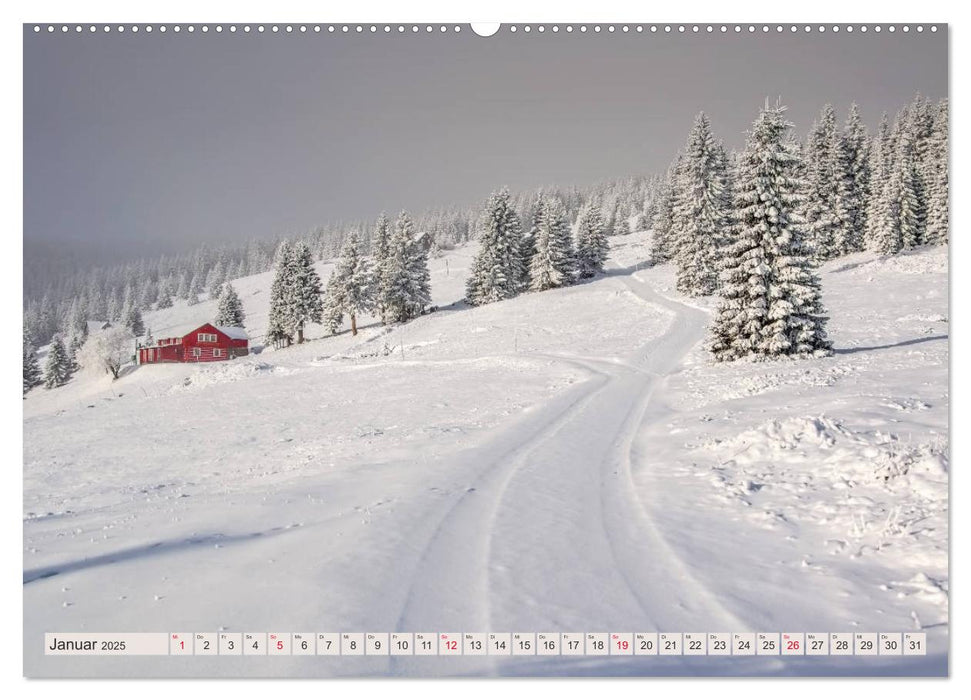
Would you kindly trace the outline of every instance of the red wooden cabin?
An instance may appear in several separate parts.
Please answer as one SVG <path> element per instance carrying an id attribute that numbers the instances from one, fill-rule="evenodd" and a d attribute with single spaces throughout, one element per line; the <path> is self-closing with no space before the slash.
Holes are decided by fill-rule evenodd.
<path id="1" fill-rule="evenodd" d="M 174 362 L 205 362 L 229 360 L 248 354 L 248 337 L 244 328 L 232 327 L 218 327 L 207 323 L 183 335 L 156 339 L 149 344 L 138 348 L 138 356 L 139 364 Z"/>

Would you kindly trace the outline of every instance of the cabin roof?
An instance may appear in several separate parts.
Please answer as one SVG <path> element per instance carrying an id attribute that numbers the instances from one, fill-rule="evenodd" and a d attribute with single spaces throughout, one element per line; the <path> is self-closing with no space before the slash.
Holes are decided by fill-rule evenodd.
<path id="1" fill-rule="evenodd" d="M 205 326 L 210 326 L 216 329 L 230 338 L 236 340 L 249 340 L 248 335 L 245 329 L 239 327 L 217 326 L 209 321 L 204 323 L 180 324 L 165 328 L 153 329 L 153 335 L 156 340 L 171 338 L 183 338 L 198 331 Z"/>
<path id="2" fill-rule="evenodd" d="M 244 328 L 239 327 L 219 326 L 213 326 L 232 339 L 241 340 L 248 340 L 248 335 Z"/>

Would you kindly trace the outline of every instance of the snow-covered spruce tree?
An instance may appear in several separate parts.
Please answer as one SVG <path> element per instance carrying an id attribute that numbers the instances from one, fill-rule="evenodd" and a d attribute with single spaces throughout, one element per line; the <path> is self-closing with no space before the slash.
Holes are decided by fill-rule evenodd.
<path id="1" fill-rule="evenodd" d="M 245 315 L 242 303 L 236 291 L 230 282 L 226 282 L 222 287 L 219 295 L 215 325 L 220 326 L 237 327 L 244 328 L 245 320 Z"/>
<path id="2" fill-rule="evenodd" d="M 923 245 L 926 241 L 926 229 L 931 185 L 936 164 L 933 151 L 933 141 L 935 117 L 935 110 L 930 102 L 918 94 L 911 105 L 909 129 L 912 141 L 913 157 L 919 181 L 918 190 L 920 220 L 916 244 Z"/>
<path id="3" fill-rule="evenodd" d="M 870 247 L 874 251 L 886 255 L 891 255 L 916 246 L 922 237 L 924 222 L 924 211 L 921 199 L 921 182 L 917 167 L 912 132 L 906 128 L 900 128 L 895 139 L 895 151 L 889 166 L 889 172 L 879 195 Z"/>
<path id="4" fill-rule="evenodd" d="M 372 241 L 372 248 L 371 253 L 376 262 L 380 262 L 386 258 L 390 249 L 391 233 L 391 227 L 386 213 L 382 212 L 379 216 L 376 223 Z"/>
<path id="5" fill-rule="evenodd" d="M 766 103 L 748 136 L 746 147 L 740 159 L 735 194 L 737 238 L 725 252 L 720 267 L 722 301 L 711 325 L 709 347 L 716 361 L 786 357 L 824 356 L 831 353 L 831 345 L 826 336 L 824 310 L 821 302 L 820 283 L 804 241 L 802 225 L 798 212 L 803 184 L 798 180 L 799 165 L 788 136 L 792 125 L 784 117 L 785 108 L 778 104 L 772 108 Z"/>
<path id="6" fill-rule="evenodd" d="M 648 180 L 641 210 L 640 224 L 639 228 L 649 230 L 657 214 L 658 196 L 662 186 L 663 177 L 657 174 L 655 174 Z"/>
<path id="7" fill-rule="evenodd" d="M 676 160 L 672 163 L 660 185 L 654 217 L 651 223 L 653 233 L 652 242 L 652 261 L 656 264 L 667 262 L 673 259 L 675 248 L 672 232 L 673 205 L 678 174 L 682 161 L 682 156 L 679 154 Z"/>
<path id="8" fill-rule="evenodd" d="M 383 300 L 379 290 L 383 289 L 383 271 L 386 267 L 385 261 L 387 260 L 390 248 L 391 235 L 389 222 L 385 212 L 381 212 L 378 218 L 371 243 L 372 273 L 374 279 L 376 308 L 383 324 L 385 320 L 385 314 L 383 308 Z"/>
<path id="9" fill-rule="evenodd" d="M 873 249 L 886 253 L 919 245 L 923 242 L 926 225 L 926 201 L 925 184 L 922 170 L 923 136 L 925 111 L 922 100 L 918 94 L 914 102 L 903 107 L 898 113 L 890 130 L 885 156 L 885 179 L 879 203 L 878 222 L 882 229 L 874 232 Z M 900 227 L 901 248 L 897 248 L 893 231 L 896 226 Z"/>
<path id="10" fill-rule="evenodd" d="M 873 251 L 886 255 L 892 255 L 915 246 L 920 228 L 921 207 L 918 195 L 919 187 L 919 179 L 915 167 L 906 160 L 902 160 L 899 164 L 895 164 L 887 182 L 884 186 L 880 196 L 880 203 L 875 224 L 873 237 L 870 242 Z"/>
<path id="11" fill-rule="evenodd" d="M 201 274 L 193 274 L 190 279 L 189 288 L 189 295 L 187 299 L 187 304 L 191 306 L 199 303 L 199 295 L 204 291 L 204 276 Z"/>
<path id="12" fill-rule="evenodd" d="M 932 176 L 931 137 L 933 133 L 934 116 L 932 107 L 928 101 L 918 94 L 911 105 L 909 112 L 909 121 L 906 126 L 910 143 L 911 154 L 917 178 L 916 186 L 917 206 L 916 212 L 917 220 L 917 228 L 914 245 L 923 245 L 926 241 L 926 231 L 929 189 Z"/>
<path id="13" fill-rule="evenodd" d="M 430 278 L 430 272 L 428 266 L 428 251 L 431 243 L 424 235 L 416 236 L 412 233 L 413 225 L 410 215 L 403 211 L 396 223 L 396 232 L 401 231 L 400 239 L 407 239 L 409 243 L 406 249 L 408 254 L 408 268 L 411 288 L 410 301 L 407 309 L 410 319 L 419 316 L 431 305 Z"/>
<path id="14" fill-rule="evenodd" d="M 869 214 L 870 220 L 869 224 L 870 232 L 867 243 L 870 250 L 885 255 L 892 255 L 901 251 L 904 247 L 900 226 L 900 214 L 899 199 L 901 195 L 901 185 L 900 178 L 895 175 L 882 184 L 879 192 L 874 193 L 874 197 L 877 201 Z"/>
<path id="15" fill-rule="evenodd" d="M 607 231 L 609 236 L 620 235 L 620 231 L 625 230 L 628 234 L 630 231 L 628 217 L 628 211 L 622 202 L 618 199 L 613 208 L 613 213 L 611 217 L 611 224 Z M 575 212 L 578 216 L 579 209 Z M 567 211 L 569 218 L 569 208 Z"/>
<path id="16" fill-rule="evenodd" d="M 528 230 L 524 230 L 520 242 L 520 251 L 519 255 L 521 262 L 522 277 L 520 286 L 523 291 L 529 291 L 531 284 L 530 267 L 532 259 L 536 250 L 536 229 L 535 225 Z M 534 213 L 534 224 L 536 215 Z"/>
<path id="17" fill-rule="evenodd" d="M 617 216 L 615 220 L 611 235 L 618 236 L 630 235 L 632 232 L 629 219 L 623 216 Z"/>
<path id="18" fill-rule="evenodd" d="M 133 336 L 138 337 L 144 334 L 145 327 L 140 310 L 137 306 L 133 305 L 129 307 L 122 324 L 131 332 Z"/>
<path id="19" fill-rule="evenodd" d="M 839 193 L 840 183 L 840 138 L 837 130 L 835 109 L 827 103 L 822 110 L 818 121 L 814 123 L 804 150 L 807 170 L 805 213 L 809 241 L 814 259 L 817 263 L 830 259 L 840 254 L 839 241 L 844 238 L 842 230 L 844 224 L 840 219 Z"/>
<path id="20" fill-rule="evenodd" d="M 331 273 L 324 291 L 324 297 L 323 324 L 331 335 L 335 335 L 340 332 L 343 323 L 344 287 L 335 268 Z"/>
<path id="21" fill-rule="evenodd" d="M 106 316 L 105 321 L 114 322 L 118 321 L 121 311 L 120 303 L 116 294 L 110 294 L 106 306 Z"/>
<path id="22" fill-rule="evenodd" d="M 59 323 L 57 311 L 54 303 L 49 294 L 45 294 L 43 299 L 40 305 L 38 323 L 38 334 L 36 337 L 38 341 L 44 343 L 49 342 L 58 331 Z"/>
<path id="23" fill-rule="evenodd" d="M 72 307 L 69 318 L 69 333 L 72 338 L 78 338 L 81 344 L 87 339 L 89 330 L 85 312 L 81 304 L 74 303 Z"/>
<path id="24" fill-rule="evenodd" d="M 721 259 L 725 252 L 736 241 L 738 225 L 735 207 L 735 189 L 738 177 L 738 154 L 733 150 L 730 155 L 722 146 L 720 150 L 723 163 L 721 167 L 725 173 L 725 199 L 727 203 L 727 214 L 724 228 L 718 242 L 719 246 L 717 253 L 718 259 L 715 264 L 716 270 L 716 281 L 719 288 L 721 283 L 718 274 Z M 791 138 L 789 143 L 798 146 L 798 142 Z"/>
<path id="25" fill-rule="evenodd" d="M 940 245 L 948 243 L 949 221 L 949 192 L 948 185 L 949 181 L 948 116 L 948 100 L 940 101 L 936 109 L 928 150 L 927 195 L 927 218 L 925 239 L 928 244 Z"/>
<path id="26" fill-rule="evenodd" d="M 906 105 L 899 110 L 895 116 L 889 131 L 888 138 L 888 146 L 884 155 L 888 176 L 891 169 L 896 158 L 898 146 L 902 132 L 905 131 L 910 123 L 910 105 Z"/>
<path id="27" fill-rule="evenodd" d="M 66 349 L 70 370 L 73 373 L 80 369 L 79 354 L 85 341 L 79 336 L 75 335 L 71 335 L 67 344 Z"/>
<path id="28" fill-rule="evenodd" d="M 32 337 L 28 326 L 25 322 L 23 330 L 23 393 L 25 394 L 33 387 L 41 383 L 41 374 L 36 352 Z"/>
<path id="29" fill-rule="evenodd" d="M 882 209 L 882 197 L 889 177 L 888 152 L 890 145 L 890 130 L 888 114 L 884 111 L 876 134 L 871 141 L 869 163 L 869 178 L 868 199 L 866 205 L 866 213 L 863 246 L 868 249 L 875 249 L 875 242 L 877 225 Z"/>
<path id="30" fill-rule="evenodd" d="M 864 235 L 870 184 L 870 165 L 869 140 L 865 126 L 862 121 L 857 105 L 853 103 L 850 107 L 848 118 L 841 138 L 839 152 L 838 215 L 841 225 L 835 242 L 837 253 L 841 255 L 863 250 Z"/>
<path id="31" fill-rule="evenodd" d="M 533 238 L 534 252 L 530 262 L 529 274 L 531 291 L 540 291 L 572 284 L 575 270 L 575 259 L 571 234 L 566 222 L 564 208 L 560 200 L 553 195 L 543 199 L 534 219 Z"/>
<path id="32" fill-rule="evenodd" d="M 372 276 L 366 258 L 362 255 L 358 238 L 355 233 L 351 233 L 345 240 L 341 250 L 340 259 L 328 282 L 325 294 L 324 309 L 325 323 L 332 334 L 336 334 L 342 325 L 344 314 L 349 317 L 352 335 L 357 335 L 357 316 L 372 310 L 374 294 Z"/>
<path id="33" fill-rule="evenodd" d="M 288 346 L 293 342 L 293 337 L 288 320 L 288 295 L 293 283 L 293 248 L 289 241 L 283 240 L 279 245 L 276 255 L 274 280 L 271 285 L 269 314 L 266 335 L 266 341 L 279 348 Z"/>
<path id="34" fill-rule="evenodd" d="M 234 265 L 227 277 L 229 280 L 238 279 L 247 276 L 245 261 L 239 259 Z"/>
<path id="35" fill-rule="evenodd" d="M 78 357 L 78 351 L 82 347 L 88 336 L 88 324 L 82 306 L 75 299 L 68 316 L 66 332 L 67 342 L 66 346 L 69 360 L 71 364 L 72 372 L 79 370 Z"/>
<path id="36" fill-rule="evenodd" d="M 121 313 L 121 317 L 118 319 L 124 322 L 130 312 L 132 307 L 136 305 L 135 298 L 135 294 L 132 283 L 129 281 L 124 287 L 122 294 Z"/>
<path id="37" fill-rule="evenodd" d="M 725 154 L 722 145 L 714 140 L 707 116 L 702 112 L 696 118 L 687 140 L 678 174 L 672 211 L 671 235 L 675 246 L 674 257 L 677 264 L 677 288 L 681 293 L 693 296 L 706 296 L 715 292 L 718 284 L 716 265 L 720 248 L 729 223 L 730 202 L 726 199 L 728 191 Z"/>
<path id="38" fill-rule="evenodd" d="M 292 260 L 292 285 L 287 291 L 285 313 L 291 335 L 295 335 L 297 344 L 304 343 L 304 331 L 306 324 L 311 322 L 322 323 L 323 309 L 321 281 L 314 267 L 313 256 L 309 247 L 305 242 L 299 241 L 294 246 Z"/>
<path id="39" fill-rule="evenodd" d="M 171 288 L 167 281 L 160 286 L 156 303 L 156 309 L 163 309 L 170 308 L 173 306 L 173 302 Z"/>
<path id="40" fill-rule="evenodd" d="M 472 264 L 469 278 L 466 283 L 466 299 L 470 305 L 480 305 L 514 297 L 522 290 L 525 273 L 525 267 L 522 255 L 522 229 L 518 215 L 512 207 L 508 189 L 504 188 L 491 195 L 478 223 L 479 250 Z"/>
<path id="41" fill-rule="evenodd" d="M 50 344 L 44 370 L 44 386 L 48 389 L 60 386 L 67 382 L 71 373 L 71 363 L 60 335 L 55 335 Z"/>
<path id="42" fill-rule="evenodd" d="M 214 266 L 209 271 L 206 277 L 205 286 L 208 291 L 211 298 L 217 298 L 226 279 L 226 269 L 222 260 L 218 260 Z"/>
<path id="43" fill-rule="evenodd" d="M 175 294 L 178 299 L 184 300 L 188 300 L 190 295 L 190 280 L 187 272 L 183 271 L 179 276 L 179 279 Z"/>
<path id="44" fill-rule="evenodd" d="M 159 291 L 158 286 L 154 281 L 148 280 L 143 284 L 138 297 L 138 307 L 143 308 L 150 309 L 157 299 Z"/>
<path id="45" fill-rule="evenodd" d="M 608 205 L 605 203 L 603 214 L 605 230 L 612 235 L 617 217 L 618 211 L 616 205 Z M 536 213 L 536 217 L 541 216 L 541 206 Z"/>
<path id="46" fill-rule="evenodd" d="M 594 201 L 581 208 L 576 224 L 576 252 L 577 270 L 579 277 L 584 278 L 592 277 L 603 271 L 609 249 L 609 245 L 600 208 Z"/>
<path id="47" fill-rule="evenodd" d="M 390 241 L 388 254 L 381 269 L 381 283 L 380 296 L 386 323 L 403 322 L 420 315 L 430 303 L 430 277 L 427 265 L 427 253 L 421 241 L 415 239 L 413 222 L 408 212 L 402 212 L 396 221 L 394 231 Z"/>
<path id="48" fill-rule="evenodd" d="M 93 277 L 83 284 L 83 288 L 80 292 L 83 303 L 79 306 L 85 320 L 103 320 L 105 316 L 106 298 L 103 291 L 99 287 L 97 277 Z"/>

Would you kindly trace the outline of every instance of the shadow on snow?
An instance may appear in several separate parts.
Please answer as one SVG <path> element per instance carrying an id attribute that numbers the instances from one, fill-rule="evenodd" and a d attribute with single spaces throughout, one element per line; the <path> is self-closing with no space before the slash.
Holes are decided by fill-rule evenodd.
<path id="1" fill-rule="evenodd" d="M 175 552 L 195 547 L 217 544 L 221 545 L 249 541 L 254 539 L 286 532 L 286 528 L 279 527 L 263 532 L 255 532 L 237 535 L 215 534 L 153 543 L 124 549 L 101 555 L 23 571 L 23 585 L 59 575 L 107 565 Z"/>
<path id="2" fill-rule="evenodd" d="M 843 354 L 849 354 L 908 346 L 939 340 L 947 340 L 949 336 L 945 334 L 905 340 L 896 343 L 892 343 L 881 345 L 856 347 L 850 348 L 835 349 L 834 353 L 838 355 Z"/>

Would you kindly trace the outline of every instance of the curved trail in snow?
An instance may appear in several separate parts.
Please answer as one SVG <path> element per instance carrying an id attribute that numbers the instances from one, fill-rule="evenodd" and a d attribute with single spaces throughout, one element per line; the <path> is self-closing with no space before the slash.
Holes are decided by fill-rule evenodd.
<path id="1" fill-rule="evenodd" d="M 668 329 L 622 362 L 561 355 L 532 355 L 584 367 L 594 378 L 555 400 L 470 455 L 480 476 L 437 520 L 410 578 L 396 629 L 400 631 L 506 632 L 527 631 L 684 631 L 696 627 L 725 630 L 743 627 L 693 575 L 656 529 L 651 514 L 638 499 L 631 479 L 631 451 L 652 399 L 691 348 L 704 336 L 707 313 L 659 295 L 650 285 L 630 276 L 618 277 L 635 295 L 673 315 Z M 391 673 L 430 672 L 422 658 L 390 657 Z M 514 657 L 476 657 L 469 672 L 497 672 L 497 665 L 520 661 Z"/>

